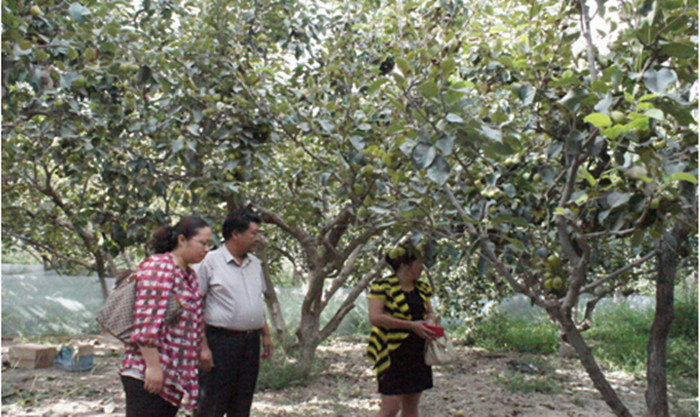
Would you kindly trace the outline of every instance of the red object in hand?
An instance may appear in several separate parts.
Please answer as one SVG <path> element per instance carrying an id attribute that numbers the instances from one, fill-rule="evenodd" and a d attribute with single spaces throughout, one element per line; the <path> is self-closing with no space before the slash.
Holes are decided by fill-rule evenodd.
<path id="1" fill-rule="evenodd" d="M 445 333 L 444 331 L 444 327 L 436 326 L 429 324 L 424 324 L 425 327 L 435 334 L 436 337 L 443 337 Z"/>

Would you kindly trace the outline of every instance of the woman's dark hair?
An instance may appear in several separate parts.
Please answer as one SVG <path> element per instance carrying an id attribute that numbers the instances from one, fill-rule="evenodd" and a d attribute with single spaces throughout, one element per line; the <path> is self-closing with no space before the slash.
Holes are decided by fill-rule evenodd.
<path id="1" fill-rule="evenodd" d="M 235 231 L 241 233 L 246 231 L 252 223 L 260 224 L 262 220 L 260 216 L 248 209 L 238 209 L 229 213 L 225 220 L 222 228 L 223 238 L 225 241 L 229 239 Z"/>
<path id="2" fill-rule="evenodd" d="M 410 264 L 415 260 L 421 258 L 421 255 L 419 251 L 411 245 L 402 245 L 392 249 L 386 254 L 385 259 L 394 272 L 397 272 L 401 265 L 406 264 Z"/>
<path id="3" fill-rule="evenodd" d="M 198 216 L 185 216 L 174 226 L 167 225 L 159 227 L 151 236 L 149 243 L 154 253 L 165 253 L 174 250 L 178 244 L 178 236 L 182 235 L 187 239 L 189 239 L 198 233 L 200 229 L 209 227 L 208 223 Z"/>

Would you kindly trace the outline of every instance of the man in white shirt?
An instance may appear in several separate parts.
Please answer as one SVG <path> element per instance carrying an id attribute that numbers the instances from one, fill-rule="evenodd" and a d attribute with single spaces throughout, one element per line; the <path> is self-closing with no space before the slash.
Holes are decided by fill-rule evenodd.
<path id="1" fill-rule="evenodd" d="M 200 291 L 203 297 L 205 330 L 205 337 L 202 344 L 197 417 L 249 417 L 259 368 L 261 337 L 263 350 L 262 357 L 266 359 L 272 356 L 272 344 L 265 316 L 265 305 L 263 297 L 265 283 L 260 260 L 252 254 L 259 237 L 260 217 L 248 210 L 234 210 L 226 219 L 223 225 L 224 245 L 209 253 L 197 269 Z"/>

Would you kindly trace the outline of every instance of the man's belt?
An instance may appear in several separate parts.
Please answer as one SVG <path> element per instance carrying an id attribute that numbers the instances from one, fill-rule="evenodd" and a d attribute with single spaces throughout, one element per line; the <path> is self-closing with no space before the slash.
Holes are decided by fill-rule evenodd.
<path id="1" fill-rule="evenodd" d="M 234 330 L 208 325 L 205 326 L 206 331 L 212 334 L 217 335 L 229 337 L 236 337 L 240 338 L 247 337 L 259 336 L 261 332 L 261 329 L 249 330 Z"/>

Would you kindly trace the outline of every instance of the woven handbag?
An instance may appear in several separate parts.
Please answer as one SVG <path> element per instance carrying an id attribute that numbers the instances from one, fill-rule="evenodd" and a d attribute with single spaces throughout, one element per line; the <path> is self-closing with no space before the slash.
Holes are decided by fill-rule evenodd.
<path id="1" fill-rule="evenodd" d="M 135 274 L 132 274 L 127 277 L 117 282 L 116 287 L 111 291 L 106 300 L 104 305 L 97 314 L 96 320 L 102 327 L 106 331 L 119 339 L 125 343 L 131 344 L 130 336 L 133 330 L 136 293 L 136 283 Z M 172 325 L 178 322 L 182 313 L 182 307 L 174 292 L 171 292 L 165 315 L 165 322 Z"/>

